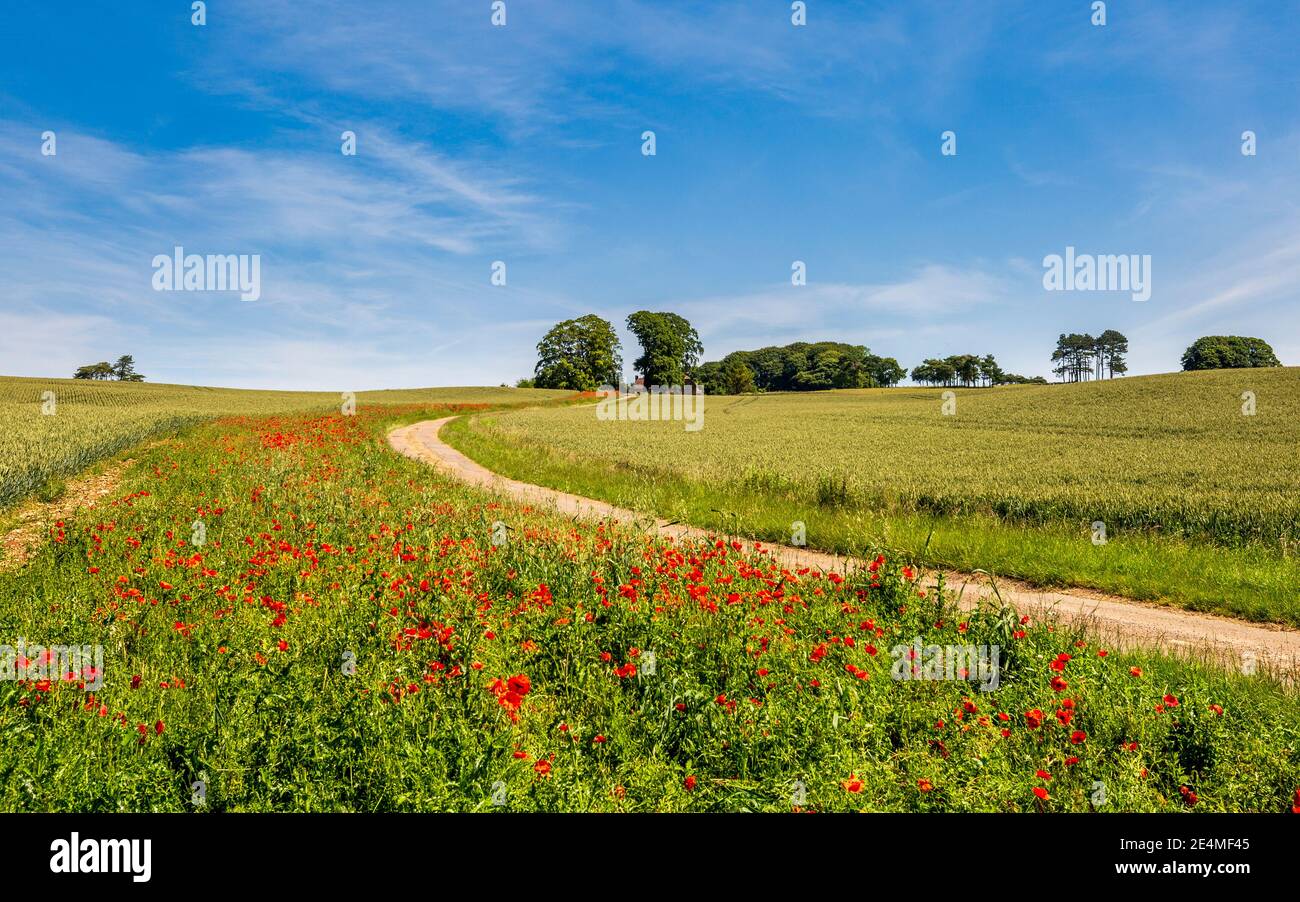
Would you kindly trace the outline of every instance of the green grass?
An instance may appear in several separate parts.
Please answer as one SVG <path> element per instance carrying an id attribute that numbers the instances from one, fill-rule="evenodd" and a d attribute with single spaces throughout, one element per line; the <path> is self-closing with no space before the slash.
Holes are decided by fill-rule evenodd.
<path id="1" fill-rule="evenodd" d="M 489 468 L 513 477 L 710 528 L 734 530 L 763 540 L 790 542 L 793 521 L 805 522 L 810 546 L 850 554 L 872 544 L 896 548 L 933 564 L 967 570 L 979 568 L 1045 585 L 1076 585 L 1250 619 L 1300 625 L 1300 559 L 1296 531 L 1300 516 L 1300 473 L 1293 461 L 1300 439 L 1300 370 L 1287 369 L 1148 376 L 1103 384 L 957 391 L 958 415 L 942 416 L 940 390 L 877 390 L 707 399 L 704 430 L 691 433 L 679 423 L 600 422 L 592 408 L 518 411 L 456 422 L 444 429 L 443 438 Z M 1241 415 L 1239 395 L 1249 389 L 1257 395 L 1256 415 Z M 1091 523 L 1106 522 L 1107 543 L 1093 544 Z"/>
<path id="2" fill-rule="evenodd" d="M 0 811 L 196 811 L 194 785 L 203 782 L 207 811 L 902 811 L 1288 811 L 1300 786 L 1300 732 L 1293 693 L 1264 674 L 1246 676 L 1152 653 L 1108 653 L 1070 627 L 1020 622 L 995 608 L 958 616 L 933 591 L 921 596 L 896 557 L 843 579 L 783 573 L 743 547 L 672 543 L 529 509 L 454 482 L 388 449 L 383 435 L 393 424 L 457 412 L 444 406 L 359 407 L 357 416 L 286 414 L 233 417 L 189 427 L 140 450 L 111 504 L 69 516 L 20 571 L 0 573 L 0 643 L 100 645 L 104 653 L 104 687 L 88 695 L 76 683 L 0 680 Z M 891 650 L 919 638 L 926 644 L 998 645 L 1002 664 L 999 687 L 982 693 L 965 681 L 892 680 Z M 505 546 L 491 543 L 497 520 L 513 527 Z M 513 698 L 492 686 L 513 677 L 520 692 Z M 193 544 L 195 519 L 207 527 L 203 545 Z"/>

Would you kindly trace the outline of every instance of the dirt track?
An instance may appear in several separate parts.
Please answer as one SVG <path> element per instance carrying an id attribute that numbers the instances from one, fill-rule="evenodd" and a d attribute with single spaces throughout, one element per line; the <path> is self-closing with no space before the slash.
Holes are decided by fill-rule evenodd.
<path id="1" fill-rule="evenodd" d="M 1050 611 L 1065 621 L 1084 621 L 1094 634 L 1120 646 L 1156 647 L 1187 656 L 1218 659 L 1227 666 L 1267 668 L 1290 672 L 1300 669 L 1300 631 L 1139 602 L 1079 588 L 1065 591 L 1042 590 L 1010 579 L 998 579 L 996 592 L 1020 613 L 1038 617 Z M 454 416 L 394 429 L 389 435 L 390 445 L 399 452 L 432 465 L 463 482 L 500 492 L 538 507 L 552 507 L 569 516 L 648 525 L 648 516 L 603 502 L 518 481 L 495 474 L 448 445 L 437 436 L 440 429 Z M 775 559 L 792 568 L 809 567 L 841 572 L 854 566 L 854 560 L 805 548 L 764 544 Z M 948 588 L 960 592 L 959 605 L 968 610 L 995 594 L 987 579 L 979 575 L 947 572 Z M 713 534 L 705 530 L 657 519 L 653 522 L 658 534 L 680 538 L 704 538 Z"/>

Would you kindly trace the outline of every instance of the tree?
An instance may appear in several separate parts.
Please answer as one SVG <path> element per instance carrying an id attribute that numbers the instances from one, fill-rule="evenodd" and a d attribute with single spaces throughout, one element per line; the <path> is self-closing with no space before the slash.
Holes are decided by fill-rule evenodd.
<path id="1" fill-rule="evenodd" d="M 1197 339 L 1182 355 L 1182 364 L 1184 371 L 1226 368 L 1246 368 L 1282 366 L 1272 348 L 1263 340 L 1251 337 L 1231 336 L 1208 336 Z"/>
<path id="2" fill-rule="evenodd" d="M 1095 339 L 1094 350 L 1096 361 L 1096 377 L 1101 380 L 1103 373 L 1109 378 L 1113 378 L 1116 373 L 1122 374 L 1127 371 L 1127 366 L 1123 356 L 1128 353 L 1128 338 L 1114 329 L 1107 329 Z"/>
<path id="3" fill-rule="evenodd" d="M 564 321 L 552 327 L 537 345 L 538 356 L 533 383 L 537 388 L 565 389 L 575 391 L 593 391 L 602 385 L 617 385 L 622 379 L 621 345 L 615 331 L 609 322 L 592 313 L 578 318 Z"/>
<path id="4" fill-rule="evenodd" d="M 872 384 L 881 387 L 892 387 L 902 381 L 907 375 L 907 371 L 893 358 L 881 358 L 870 354 L 868 363 Z"/>
<path id="5" fill-rule="evenodd" d="M 995 360 L 994 355 L 988 354 L 979 360 L 979 374 L 985 385 L 988 386 L 999 384 L 1004 374 L 1002 370 Z"/>
<path id="6" fill-rule="evenodd" d="M 912 370 L 911 377 L 914 381 L 932 385 L 939 385 L 948 386 L 954 384 L 956 377 L 956 368 L 953 362 L 954 357 L 943 360 L 931 358 L 926 360 L 919 366 Z"/>
<path id="7" fill-rule="evenodd" d="M 1097 340 L 1088 334 L 1073 333 L 1059 335 L 1057 347 L 1050 358 L 1057 365 L 1052 369 L 1064 382 L 1076 382 L 1085 381 L 1093 375 Z"/>
<path id="8" fill-rule="evenodd" d="M 113 366 L 106 361 L 102 361 L 95 364 L 79 367 L 74 374 L 74 379 L 107 380 L 113 378 L 114 373 Z"/>
<path id="9" fill-rule="evenodd" d="M 697 332 L 685 319 L 671 312 L 638 311 L 628 317 L 627 324 L 642 346 L 643 353 L 634 363 L 635 370 L 642 376 L 646 387 L 683 385 L 693 376 L 703 349 Z"/>
<path id="10" fill-rule="evenodd" d="M 752 393 L 757 391 L 752 370 L 746 365 L 738 361 L 734 360 L 721 366 L 721 387 L 725 390 L 721 393 L 732 395 Z"/>
<path id="11" fill-rule="evenodd" d="M 121 381 L 139 382 L 144 380 L 143 376 L 135 372 L 134 365 L 134 360 L 132 355 L 122 355 L 112 367 L 112 372 L 115 378 Z"/>

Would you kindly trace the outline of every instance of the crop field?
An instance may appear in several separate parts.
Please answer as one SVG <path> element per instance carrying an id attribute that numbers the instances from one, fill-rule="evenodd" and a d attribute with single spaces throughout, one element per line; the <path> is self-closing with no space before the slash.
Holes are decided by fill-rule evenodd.
<path id="1" fill-rule="evenodd" d="M 1147 653 L 1118 653 L 1073 630 L 991 609 L 960 616 L 902 560 L 884 551 L 852 575 L 784 571 L 748 543 L 722 540 L 685 545 L 524 508 L 459 484 L 388 449 L 383 434 L 392 425 L 441 415 L 473 397 L 449 391 L 441 405 L 358 405 L 357 413 L 247 413 L 187 427 L 142 447 L 111 501 L 61 520 L 20 571 L 0 572 L 0 645 L 24 638 L 23 654 L 0 662 L 25 672 L 0 680 L 0 811 L 25 811 L 1268 811 L 1300 810 L 1300 732 L 1293 693 L 1262 674 L 1247 676 Z M 998 679 L 982 683 L 929 671 L 930 647 L 997 649 Z M 56 646 L 96 647 L 103 658 L 65 674 L 44 649 Z M 925 668 L 907 650 L 926 645 Z"/>
<path id="2" fill-rule="evenodd" d="M 953 390 L 953 412 L 943 413 L 943 389 L 888 389 L 708 398 L 702 430 L 690 432 L 677 422 L 599 421 L 591 407 L 518 411 L 452 424 L 445 437 L 479 461 L 510 476 L 769 540 L 789 541 L 792 521 L 806 522 L 809 545 L 851 552 L 869 540 L 892 545 L 948 566 L 979 567 L 1044 583 L 1074 583 L 1262 619 L 1300 623 L 1296 559 L 1300 528 L 1300 369 L 1197 372 L 1080 384 Z"/>
<path id="3" fill-rule="evenodd" d="M 0 508 L 43 487 L 48 481 L 84 470 L 89 465 L 142 441 L 202 420 L 220 416 L 341 410 L 342 393 L 258 391 L 142 383 L 0 377 Z M 498 403 L 564 397 L 564 392 L 486 388 L 450 388 L 357 392 L 356 406 L 433 403 L 453 398 L 464 403 Z"/>

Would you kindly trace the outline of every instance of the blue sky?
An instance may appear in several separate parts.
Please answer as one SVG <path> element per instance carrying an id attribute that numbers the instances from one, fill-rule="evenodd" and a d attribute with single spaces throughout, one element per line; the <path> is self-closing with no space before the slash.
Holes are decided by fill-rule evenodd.
<path id="1" fill-rule="evenodd" d="M 0 18 L 0 374 L 68 376 L 79 365 L 131 352 L 150 381 L 329 390 L 511 382 L 532 372 L 535 343 L 553 322 L 594 311 L 619 325 L 636 309 L 675 310 L 698 326 L 707 359 L 766 344 L 829 338 L 863 344 L 910 367 L 928 356 L 993 352 L 1008 371 L 1046 376 L 1057 333 L 1117 328 L 1130 336 L 1132 373 L 1169 372 L 1194 337 L 1224 333 L 1265 337 L 1286 364 L 1300 364 L 1300 17 L 1295 3 L 1109 2 L 1105 27 L 1091 25 L 1090 1 L 857 3 L 807 0 L 807 26 L 793 27 L 785 0 L 703 3 L 506 0 L 507 25 L 493 27 L 489 1 L 209 0 L 205 27 L 191 25 L 189 0 L 59 2 L 5 0 Z M 198 254 L 261 254 L 262 298 L 246 303 L 230 292 L 154 292 L 151 260 L 178 245 Z M 1127 293 L 1044 291 L 1042 259 L 1069 246 L 1083 253 L 1152 255 L 1152 299 L 1136 304 Z M 808 285 L 789 284 L 793 260 L 807 263 Z M 492 261 L 507 263 L 507 286 L 490 285 Z M 339 153 L 343 130 L 357 133 L 357 156 Z M 641 132 L 656 131 L 657 155 L 641 155 Z M 942 131 L 957 133 L 957 155 L 940 154 Z M 41 156 L 43 131 L 57 133 L 57 155 Z M 1241 154 L 1242 131 L 1257 133 L 1257 155 Z M 624 332 L 625 361 L 638 352 Z"/>

